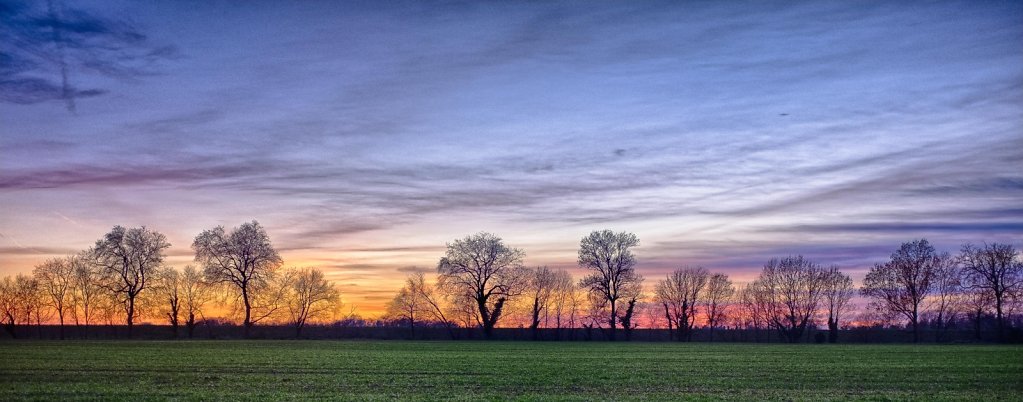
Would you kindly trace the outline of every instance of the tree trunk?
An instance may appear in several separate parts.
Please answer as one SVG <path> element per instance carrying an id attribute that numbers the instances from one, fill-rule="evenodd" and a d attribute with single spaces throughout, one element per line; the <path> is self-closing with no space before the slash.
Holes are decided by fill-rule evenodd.
<path id="1" fill-rule="evenodd" d="M 484 337 L 487 339 L 491 339 L 495 325 L 501 314 L 505 302 L 505 298 L 498 298 L 498 299 L 492 312 L 487 311 L 485 300 L 482 300 L 478 303 L 483 321 L 483 327 Z"/>
<path id="2" fill-rule="evenodd" d="M 838 324 L 837 320 L 829 318 L 828 323 L 828 328 L 829 332 L 828 339 L 829 343 L 837 343 L 838 335 Z"/>
<path id="3" fill-rule="evenodd" d="M 996 314 L 997 336 L 998 342 L 1005 342 L 1004 327 L 1004 322 L 1002 301 L 1002 297 L 996 294 Z"/>
<path id="4" fill-rule="evenodd" d="M 133 332 L 133 323 L 135 307 L 135 297 L 130 295 L 129 296 L 128 300 L 127 321 L 126 319 L 127 327 L 127 334 L 128 338 L 132 338 Z"/>
<path id="5" fill-rule="evenodd" d="M 538 329 L 539 323 L 539 299 L 534 297 L 534 301 L 532 309 L 532 319 L 530 329 L 532 333 L 532 338 L 534 341 L 539 339 L 539 333 Z"/>
<path id="6" fill-rule="evenodd" d="M 915 308 L 912 314 L 912 320 L 913 342 L 918 344 L 919 340 L 919 335 L 918 314 Z"/>
<path id="7" fill-rule="evenodd" d="M 196 325 L 194 313 L 190 312 L 187 321 L 186 320 L 187 335 L 189 339 L 192 339 L 194 335 L 194 329 Z"/>
<path id="8" fill-rule="evenodd" d="M 16 328 L 15 320 L 11 319 L 9 321 L 4 323 L 4 327 L 7 332 L 10 333 L 13 339 L 17 339 Z"/>
<path id="9" fill-rule="evenodd" d="M 978 341 L 982 339 L 981 328 L 982 311 L 978 311 L 976 317 L 975 315 L 974 323 L 974 327 L 975 337 Z"/>
<path id="10" fill-rule="evenodd" d="M 247 288 L 243 285 L 242 290 L 243 301 L 245 313 L 243 324 L 244 328 L 244 337 L 249 339 L 250 335 L 250 331 L 252 324 L 250 320 L 251 318 L 251 307 L 248 295 Z"/>
<path id="11" fill-rule="evenodd" d="M 667 303 L 663 303 L 665 314 L 666 320 L 669 339 L 670 342 L 672 339 L 673 332 L 672 327 L 673 327 L 672 322 L 672 320 Z"/>
<path id="12" fill-rule="evenodd" d="M 610 326 L 609 330 L 609 334 L 608 336 L 610 341 L 615 341 L 616 336 L 616 321 L 617 317 L 616 300 L 611 300 L 611 312 L 609 322 Z"/>

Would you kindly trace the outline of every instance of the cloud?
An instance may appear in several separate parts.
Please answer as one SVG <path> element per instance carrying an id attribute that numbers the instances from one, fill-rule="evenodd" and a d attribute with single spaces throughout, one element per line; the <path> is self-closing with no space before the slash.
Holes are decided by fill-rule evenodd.
<path id="1" fill-rule="evenodd" d="M 765 228 L 764 231 L 773 232 L 787 232 L 820 233 L 828 232 L 839 233 L 871 232 L 886 233 L 932 233 L 936 232 L 987 233 L 999 232 L 1010 233 L 1016 233 L 1023 232 L 1023 221 L 1017 222 L 968 222 L 904 223 L 854 223 L 832 224 L 798 225 L 779 227 Z"/>
<path id="2" fill-rule="evenodd" d="M 12 247 L 8 246 L 6 247 L 0 247 L 0 254 L 11 255 L 71 255 L 82 251 L 63 247 L 38 246 Z"/>
<path id="3" fill-rule="evenodd" d="M 69 110 L 74 112 L 76 99 L 104 95 L 109 91 L 102 88 L 80 88 L 73 83 L 80 76 L 87 77 L 91 74 L 118 79 L 133 79 L 150 74 L 151 66 L 162 60 L 175 57 L 177 52 L 173 46 L 153 46 L 141 31 L 123 22 L 102 18 L 80 9 L 66 8 L 60 1 L 50 1 L 45 9 L 15 1 L 5 1 L 0 7 L 0 29 L 7 46 L 0 56 L 0 101 L 21 104 L 31 104 L 55 100 L 64 101 Z"/>
<path id="4" fill-rule="evenodd" d="M 404 267 L 395 268 L 397 272 L 409 274 L 416 273 L 422 273 L 427 274 L 435 272 L 436 270 L 428 267 L 414 266 L 402 266 Z"/>

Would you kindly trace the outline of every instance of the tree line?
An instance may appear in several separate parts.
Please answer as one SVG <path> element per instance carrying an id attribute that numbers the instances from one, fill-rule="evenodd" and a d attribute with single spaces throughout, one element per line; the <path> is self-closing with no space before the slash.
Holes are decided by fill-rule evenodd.
<path id="1" fill-rule="evenodd" d="M 388 305 L 386 314 L 374 325 L 406 328 L 413 339 L 418 328 L 444 329 L 455 339 L 456 331 L 476 328 L 483 338 L 493 338 L 495 328 L 518 326 L 528 330 L 532 339 L 541 339 L 544 332 L 559 337 L 562 331 L 597 331 L 607 340 L 631 339 L 636 328 L 666 328 L 670 340 L 691 341 L 697 328 L 714 341 L 715 331 L 745 329 L 758 337 L 763 333 L 788 342 L 801 342 L 814 330 L 820 341 L 837 342 L 841 329 L 864 324 L 862 317 L 870 316 L 872 325 L 905 328 L 917 343 L 924 325 L 936 332 L 939 342 L 945 332 L 970 324 L 979 339 L 984 320 L 994 321 L 996 339 L 1005 341 L 1023 300 L 1023 262 L 1019 251 L 1005 243 L 964 244 L 958 253 L 938 252 L 925 238 L 904 243 L 885 260 L 871 267 L 860 287 L 836 266 L 822 264 L 800 255 L 770 258 L 753 281 L 737 287 L 727 274 L 684 265 L 654 282 L 648 293 L 643 276 L 635 270 L 638 238 L 634 233 L 597 230 L 580 239 L 577 262 L 587 273 L 577 281 L 567 270 L 524 265 L 525 253 L 492 233 L 480 232 L 449 242 L 436 267 L 436 278 L 431 282 L 423 272 L 410 274 Z M 164 265 L 165 252 L 170 246 L 163 235 L 147 228 L 115 227 L 86 251 L 40 263 L 30 275 L 6 276 L 0 283 L 0 310 L 4 329 L 14 338 L 25 325 L 57 322 L 62 339 L 66 323 L 87 330 L 90 325 L 125 325 L 130 338 L 134 324 L 144 315 L 164 318 L 176 337 L 181 324 L 190 338 L 210 308 L 226 309 L 237 317 L 247 337 L 255 324 L 291 325 L 297 338 L 308 323 L 336 319 L 341 303 L 337 287 L 318 268 L 286 268 L 265 231 L 255 220 L 228 231 L 221 226 L 201 232 L 192 243 L 195 264 L 179 270 Z M 856 323 L 854 298 L 858 295 L 869 302 Z"/>
<path id="2" fill-rule="evenodd" d="M 283 322 L 294 327 L 297 337 L 308 322 L 324 317 L 340 306 L 340 293 L 334 283 L 326 280 L 322 271 L 314 268 L 282 268 L 283 261 L 272 245 L 264 228 L 255 220 L 228 231 L 221 226 L 199 233 L 192 245 L 198 267 L 189 265 L 180 270 L 164 265 L 165 254 L 170 245 L 163 234 L 145 227 L 127 228 L 116 226 L 86 250 L 62 257 L 49 259 L 36 266 L 32 273 L 4 277 L 0 283 L 0 312 L 4 328 L 13 338 L 19 335 L 18 327 L 55 321 L 59 327 L 60 338 L 64 340 L 66 324 L 72 324 L 86 332 L 90 326 L 124 324 L 130 338 L 134 327 L 143 315 L 165 318 L 176 337 L 182 323 L 190 337 L 207 310 L 214 306 L 229 308 L 240 315 L 247 336 L 252 326 L 265 320 Z"/>

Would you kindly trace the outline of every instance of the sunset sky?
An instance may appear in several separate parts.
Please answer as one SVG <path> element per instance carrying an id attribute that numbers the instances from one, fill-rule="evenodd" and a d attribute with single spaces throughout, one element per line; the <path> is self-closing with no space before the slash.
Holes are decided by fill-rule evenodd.
<path id="1" fill-rule="evenodd" d="M 416 2 L 55 2 L 0 2 L 0 275 L 26 272 L 45 259 L 87 248 L 114 225 L 151 227 L 169 237 L 169 264 L 178 268 L 192 262 L 191 241 L 201 230 L 259 220 L 289 266 L 322 268 L 339 286 L 347 305 L 368 316 L 378 313 L 409 271 L 433 272 L 447 242 L 481 230 L 493 232 L 526 252 L 526 263 L 573 269 L 580 238 L 597 228 L 632 231 L 640 238 L 638 269 L 649 285 L 679 265 L 701 265 L 747 282 L 769 258 L 797 254 L 841 267 L 856 279 L 905 241 L 923 237 L 953 253 L 966 241 L 1023 243 L 1023 1 L 911 2 L 488 2 L 423 4 Z"/>

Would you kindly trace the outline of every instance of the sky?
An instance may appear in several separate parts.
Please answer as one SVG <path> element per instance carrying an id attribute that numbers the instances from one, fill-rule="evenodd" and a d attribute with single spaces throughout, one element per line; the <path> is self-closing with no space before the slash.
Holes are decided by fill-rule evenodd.
<path id="1" fill-rule="evenodd" d="M 266 227 L 287 266 L 320 268 L 338 284 L 347 307 L 366 315 L 378 314 L 411 271 L 433 273 L 448 241 L 489 230 L 526 253 L 525 264 L 565 268 L 582 275 L 575 261 L 580 238 L 594 230 L 631 231 L 640 238 L 637 269 L 650 285 L 676 267 L 700 265 L 744 283 L 754 277 L 769 258 L 800 254 L 826 265 L 836 264 L 858 281 L 873 263 L 882 261 L 903 242 L 925 237 L 944 251 L 956 252 L 963 242 L 1023 242 L 1023 3 L 1016 1 L 871 2 L 205 2 L 74 1 L 22 2 L 0 1 L 0 275 L 27 272 L 44 260 L 87 248 L 114 226 L 146 226 L 165 234 L 172 245 L 166 263 L 179 268 L 192 263 L 191 241 L 201 230 L 256 220 Z"/>

